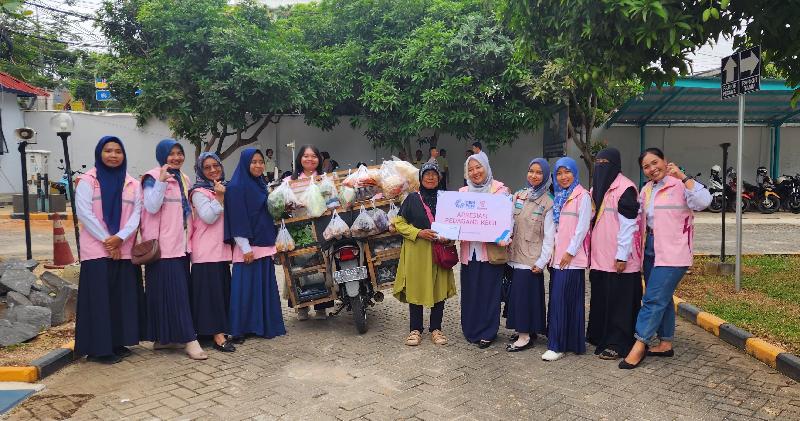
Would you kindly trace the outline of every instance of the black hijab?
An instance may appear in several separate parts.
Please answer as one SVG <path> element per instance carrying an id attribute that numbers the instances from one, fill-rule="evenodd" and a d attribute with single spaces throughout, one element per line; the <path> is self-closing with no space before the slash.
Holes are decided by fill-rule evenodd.
<path id="1" fill-rule="evenodd" d="M 400 207 L 399 214 L 410 224 L 419 229 L 430 229 L 431 225 L 425 209 L 422 202 L 429 207 L 432 215 L 435 217 L 439 186 L 432 189 L 425 188 L 422 182 L 424 174 L 429 171 L 435 171 L 441 180 L 441 173 L 436 162 L 427 162 L 422 167 L 419 172 L 420 189 L 418 194 L 414 193 L 410 193 L 403 202 Z"/>
<path id="2" fill-rule="evenodd" d="M 604 197 L 610 187 L 621 172 L 621 159 L 620 152 L 614 148 L 606 148 L 597 153 L 596 159 L 603 159 L 609 162 L 595 162 L 593 179 L 592 180 L 592 197 L 596 210 L 599 211 L 601 205 Z M 620 197 L 619 201 L 616 205 L 618 212 L 628 219 L 634 219 L 637 215 L 639 206 L 635 189 L 629 187 Z"/>

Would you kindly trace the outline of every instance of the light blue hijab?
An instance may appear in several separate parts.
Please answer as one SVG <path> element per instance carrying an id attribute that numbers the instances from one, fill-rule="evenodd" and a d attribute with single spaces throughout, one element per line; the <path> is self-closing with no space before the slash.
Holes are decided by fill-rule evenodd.
<path id="1" fill-rule="evenodd" d="M 575 188 L 579 183 L 579 174 L 577 164 L 575 160 L 569 157 L 559 158 L 553 168 L 552 177 L 552 181 L 554 188 L 553 220 L 555 224 L 559 224 L 560 212 Z M 567 188 L 562 188 L 557 181 L 557 173 L 560 168 L 565 168 L 572 172 L 574 179 L 571 185 Z"/>

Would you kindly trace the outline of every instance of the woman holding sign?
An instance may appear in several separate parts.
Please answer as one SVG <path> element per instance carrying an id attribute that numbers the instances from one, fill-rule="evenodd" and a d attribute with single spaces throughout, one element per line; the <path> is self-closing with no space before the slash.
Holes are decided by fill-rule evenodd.
<path id="1" fill-rule="evenodd" d="M 431 230 L 431 223 L 436 211 L 437 195 L 441 174 L 435 161 L 423 164 L 419 172 L 420 188 L 418 194 L 409 194 L 401 205 L 398 216 L 393 220 L 396 229 L 404 238 L 394 286 L 394 296 L 402 302 L 409 304 L 410 320 L 410 333 L 406 340 L 406 345 L 415 346 L 419 345 L 424 331 L 423 320 L 423 306 L 431 308 L 429 330 L 434 344 L 443 345 L 447 343 L 447 339 L 442 332 L 441 327 L 443 317 L 444 301 L 456 294 L 454 275 L 452 269 L 445 269 L 434 261 L 432 253 L 432 242 L 439 241 L 436 232 Z"/>
<path id="2" fill-rule="evenodd" d="M 507 352 L 517 352 L 530 348 L 537 335 L 546 333 L 544 278 L 543 272 L 552 254 L 556 226 L 553 222 L 553 199 L 548 190 L 550 183 L 549 163 L 541 157 L 530 162 L 527 174 L 528 187 L 514 194 L 514 227 L 508 265 L 513 268 L 507 323 L 507 327 L 516 330 L 517 334 L 511 337 L 516 341 L 507 345 Z"/>
<path id="3" fill-rule="evenodd" d="M 587 332 L 587 341 L 596 346 L 595 354 L 608 361 L 626 356 L 633 344 L 634 325 L 639 311 L 642 294 L 641 274 L 642 244 L 637 218 L 639 206 L 637 189 L 633 182 L 622 174 L 620 152 L 613 148 L 606 148 L 596 155 L 591 194 L 596 211 L 593 221 L 591 240 L 591 269 L 589 275 L 591 285 L 590 308 Z"/>
<path id="4" fill-rule="evenodd" d="M 632 369 L 638 367 L 645 356 L 673 357 L 672 341 L 675 330 L 675 312 L 673 304 L 673 294 L 679 282 L 692 262 L 693 212 L 705 209 L 711 203 L 711 195 L 703 185 L 683 173 L 676 164 L 667 162 L 662 151 L 656 148 L 648 148 L 638 159 L 643 172 L 650 180 L 644 187 L 639 196 L 641 206 L 640 231 L 646 234 L 643 265 L 646 288 L 636 322 L 634 336 L 636 340 L 630 352 L 619 364 L 619 369 Z"/>
<path id="5" fill-rule="evenodd" d="M 482 349 L 489 347 L 496 337 L 499 328 L 502 278 L 507 260 L 505 248 L 493 243 L 462 241 L 460 253 L 461 269 L 461 323 L 463 333 L 468 342 L 476 343 Z M 509 190 L 502 182 L 493 179 L 487 155 L 482 153 L 469 156 L 465 163 L 465 172 L 468 186 L 460 188 L 459 192 L 471 192 L 509 195 Z"/>
<path id="6" fill-rule="evenodd" d="M 563 357 L 566 352 L 581 354 L 586 351 L 584 326 L 585 316 L 584 302 L 585 282 L 585 269 L 589 266 L 588 247 L 585 243 L 589 230 L 592 213 L 592 205 L 590 193 L 579 184 L 579 173 L 575 159 L 563 157 L 556 162 L 552 175 L 554 186 L 553 220 L 556 226 L 555 247 L 552 263 L 553 268 L 552 272 L 548 313 L 548 350 L 541 356 L 544 361 L 555 361 Z"/>

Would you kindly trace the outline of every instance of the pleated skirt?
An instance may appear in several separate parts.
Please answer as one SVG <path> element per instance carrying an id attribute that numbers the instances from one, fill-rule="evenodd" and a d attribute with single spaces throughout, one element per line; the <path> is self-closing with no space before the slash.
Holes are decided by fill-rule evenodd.
<path id="1" fill-rule="evenodd" d="M 546 317 L 544 279 L 544 273 L 534 273 L 529 269 L 513 269 L 511 287 L 508 301 L 508 315 L 506 327 L 523 333 L 538 334 L 546 334 Z"/>
<path id="2" fill-rule="evenodd" d="M 138 267 L 133 265 L 129 260 L 113 260 L 109 258 L 100 258 L 81 262 L 77 306 L 75 344 L 74 352 L 78 355 L 101 356 L 112 355 L 114 347 L 138 345 L 139 341 L 139 298 L 142 293 L 140 279 L 137 275 Z"/>
<path id="3" fill-rule="evenodd" d="M 586 351 L 585 336 L 585 309 L 584 305 L 585 283 L 585 269 L 553 269 L 551 283 L 547 318 L 548 322 L 548 349 L 557 352 L 573 352 L 580 355 Z"/>
<path id="4" fill-rule="evenodd" d="M 241 336 L 250 334 L 268 338 L 284 335 L 286 331 L 282 314 L 280 299 L 272 256 L 254 260 L 251 264 L 239 263 L 234 263 L 231 284 L 231 294 L 229 315 L 230 327 L 230 335 Z"/>
<path id="5" fill-rule="evenodd" d="M 192 263 L 190 289 L 192 316 L 197 335 L 212 335 L 229 331 L 229 324 L 228 320 L 229 314 L 231 275 L 230 262 Z"/>
<path id="6" fill-rule="evenodd" d="M 160 259 L 145 267 L 145 292 L 147 312 L 147 340 L 162 344 L 191 342 L 196 339 L 192 318 L 189 291 L 189 257 L 184 257 Z"/>
<path id="7" fill-rule="evenodd" d="M 588 342 L 596 346 L 595 355 L 606 349 L 611 349 L 623 356 L 628 354 L 635 341 L 634 335 L 637 316 L 641 307 L 642 292 L 641 273 L 620 273 L 591 270 L 589 276 L 591 285 L 590 298 L 590 310 L 586 337 Z"/>
<path id="8" fill-rule="evenodd" d="M 468 265 L 461 264 L 461 287 L 460 295 L 461 301 L 461 324 L 463 334 L 466 340 L 475 344 L 481 340 L 492 340 L 496 338 L 499 327 L 500 319 L 501 293 L 504 264 L 496 265 L 486 262 L 471 260 Z"/>

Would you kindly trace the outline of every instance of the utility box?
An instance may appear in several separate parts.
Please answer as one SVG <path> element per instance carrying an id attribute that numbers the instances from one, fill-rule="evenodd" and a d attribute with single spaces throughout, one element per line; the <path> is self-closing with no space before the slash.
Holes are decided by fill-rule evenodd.
<path id="1" fill-rule="evenodd" d="M 49 195 L 49 206 L 43 206 L 42 200 L 38 200 L 38 196 L 35 194 L 29 194 L 29 209 L 31 213 L 38 212 L 60 212 L 62 213 L 66 211 L 66 199 L 64 195 Z M 12 197 L 13 213 L 18 214 L 22 214 L 24 210 L 23 198 L 22 194 L 14 194 Z"/>

